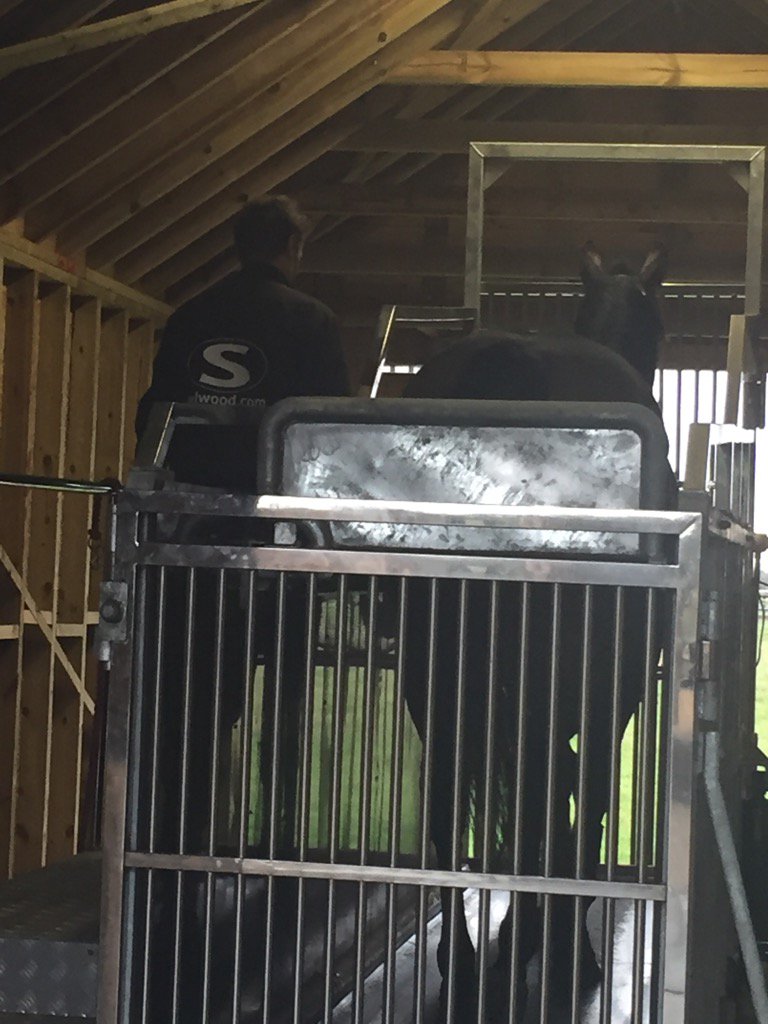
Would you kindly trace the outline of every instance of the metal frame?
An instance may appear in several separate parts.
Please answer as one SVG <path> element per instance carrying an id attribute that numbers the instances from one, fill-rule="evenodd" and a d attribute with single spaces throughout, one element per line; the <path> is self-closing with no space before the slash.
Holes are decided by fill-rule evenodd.
<path id="1" fill-rule="evenodd" d="M 380 312 L 377 331 L 377 340 L 379 344 L 379 353 L 377 365 L 370 391 L 370 398 L 377 397 L 383 376 L 405 372 L 416 373 L 422 367 L 410 364 L 406 367 L 396 366 L 388 362 L 387 354 L 391 334 L 395 324 L 405 324 L 413 326 L 461 323 L 474 326 L 479 316 L 478 308 L 468 309 L 460 307 L 423 307 L 392 305 L 386 305 Z"/>
<path id="2" fill-rule="evenodd" d="M 488 889 L 584 895 L 625 896 L 674 905 L 676 920 L 667 926 L 659 1001 L 664 1024 L 684 1023 L 684 995 L 670 987 L 669 978 L 686 976 L 687 944 L 679 940 L 681 914 L 686 935 L 691 857 L 691 797 L 694 774 L 695 697 L 702 519 L 700 513 L 616 511 L 375 502 L 325 499 L 299 500 L 269 496 L 259 498 L 184 492 L 145 493 L 128 491 L 119 496 L 115 578 L 127 585 L 126 623 L 129 643 L 115 643 L 108 723 L 100 975 L 98 1024 L 117 1024 L 126 1020 L 120 997 L 123 975 L 124 901 L 131 902 L 136 869 L 189 870 L 231 874 L 397 882 Z M 141 596 L 137 591 L 137 567 L 150 564 L 303 572 L 344 572 L 377 576 L 423 576 L 604 584 L 666 588 L 675 592 L 674 651 L 669 695 L 672 726 L 666 760 L 667 818 L 663 825 L 666 859 L 661 885 L 629 885 L 619 881 L 595 882 L 554 878 L 549 881 L 487 872 L 459 873 L 289 862 L 199 856 L 126 853 L 127 795 L 132 766 L 130 725 L 134 672 L 133 615 Z M 311 518 L 341 521 L 429 522 L 435 525 L 457 523 L 537 530 L 595 529 L 676 537 L 676 557 L 663 564 L 573 561 L 539 557 L 486 557 L 461 555 L 309 550 L 276 547 L 192 546 L 141 543 L 141 523 L 145 514 L 182 509 L 199 514 L 256 517 L 276 520 Z"/>
<path id="3" fill-rule="evenodd" d="M 744 315 L 732 318 L 728 368 L 731 381 L 725 421 L 736 424 L 738 413 L 739 384 L 742 379 L 756 386 L 745 395 L 745 410 L 750 421 L 746 426 L 759 427 L 764 425 L 763 393 L 755 369 L 750 337 L 762 310 L 762 278 L 765 183 L 765 148 L 761 146 L 744 146 L 548 143 L 488 143 L 470 143 L 467 216 L 464 303 L 479 309 L 482 289 L 482 271 L 484 192 L 500 175 L 486 169 L 486 160 L 513 160 L 678 163 L 716 164 L 726 166 L 747 194 L 747 220 Z"/>

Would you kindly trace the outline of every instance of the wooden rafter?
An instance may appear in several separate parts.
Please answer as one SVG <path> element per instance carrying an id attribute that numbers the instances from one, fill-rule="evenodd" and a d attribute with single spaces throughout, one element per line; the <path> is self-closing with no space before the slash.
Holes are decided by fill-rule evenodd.
<path id="1" fill-rule="evenodd" d="M 507 48 L 519 49 L 535 45 L 559 48 L 571 45 L 606 21 L 619 15 L 622 29 L 632 20 L 626 10 L 629 0 L 601 0 L 597 3 L 586 0 L 556 0 L 531 11 L 517 26 L 507 28 L 500 42 Z M 461 92 L 446 87 L 414 91 L 412 102 L 399 111 L 399 117 L 418 117 L 431 112 L 441 105 L 443 116 L 462 119 L 483 104 L 485 118 L 504 116 L 527 98 L 523 92 L 511 97 L 502 90 L 465 90 Z M 435 158 L 386 153 L 375 154 L 365 153 L 358 157 L 359 172 L 350 178 L 355 181 L 369 181 L 376 175 L 395 167 L 392 177 L 397 181 L 405 181 L 429 165 Z M 336 228 L 343 219 L 319 225 L 317 233 L 320 237 Z M 488 107 L 489 95 L 498 97 L 498 109 L 492 112 Z M 649 16 L 655 8 L 652 3 L 641 8 L 640 17 Z"/>
<path id="2" fill-rule="evenodd" d="M 269 0 L 265 6 L 249 13 L 246 32 L 214 40 L 211 49 L 169 69 L 137 94 L 91 125 L 91 130 L 71 140 L 64 138 L 53 154 L 55 161 L 42 157 L 0 190 L 0 218 L 13 216 L 40 205 L 39 216 L 34 214 L 28 219 L 37 237 L 59 228 L 76 211 L 82 214 L 118 187 L 204 134 L 211 135 L 228 112 L 240 109 L 248 96 L 258 96 L 260 80 L 266 88 L 274 84 L 276 70 L 297 54 L 297 36 L 303 31 L 313 34 L 308 24 L 316 17 L 320 20 L 339 0 L 303 0 L 288 10 L 277 0 Z"/>
<path id="3" fill-rule="evenodd" d="M 407 85 L 578 87 L 642 87 L 735 89 L 764 89 L 768 87 L 768 54 L 607 53 L 528 51 L 436 51 L 420 55 L 391 73 L 388 80 L 394 84 Z"/>
<path id="4" fill-rule="evenodd" d="M 380 95 L 348 105 L 336 115 L 318 123 L 318 103 L 311 101 L 287 117 L 263 139 L 262 160 L 254 171 L 245 176 L 235 173 L 231 180 L 210 173 L 196 178 L 191 184 L 197 189 L 207 185 L 220 195 L 224 184 L 227 198 L 227 219 L 247 201 L 271 189 L 322 155 L 385 107 L 386 97 Z M 200 235 L 200 225 L 208 222 L 195 204 L 190 210 L 190 190 L 184 188 L 144 211 L 88 251 L 89 261 L 95 266 L 104 266 L 114 262 L 118 255 L 132 254 L 116 265 L 116 273 L 125 280 L 135 280 Z M 145 235 L 148 243 L 136 247 L 133 242 L 139 232 Z M 159 218 L 159 228 L 153 229 L 153 217 Z M 300 125 L 304 130 L 294 131 Z"/>
<path id="5" fill-rule="evenodd" d="M 516 120 L 488 122 L 484 120 L 451 121 L 438 119 L 408 121 L 395 118 L 384 119 L 374 126 L 367 126 L 340 144 L 339 148 L 358 152 L 379 151 L 398 153 L 466 154 L 470 141 L 531 141 L 646 143 L 757 145 L 768 136 L 768 116 L 764 124 L 745 125 L 727 124 L 584 123 L 569 121 L 538 121 Z"/>
<path id="6" fill-rule="evenodd" d="M 414 51 L 420 38 L 436 44 L 455 26 L 463 7 L 453 0 L 426 18 L 419 16 L 425 9 L 424 3 L 415 3 L 406 8 L 399 7 L 400 14 L 408 14 L 408 20 L 389 21 L 389 41 L 366 56 L 358 47 L 367 45 L 362 33 L 357 33 L 361 38 L 350 39 L 349 48 L 339 45 L 323 58 L 323 76 L 313 76 L 291 87 L 294 101 L 303 91 L 308 95 L 302 103 L 295 103 L 278 93 L 254 111 L 247 123 L 234 126 L 233 131 L 246 134 L 246 140 L 238 146 L 230 146 L 218 160 L 203 159 L 201 169 L 195 174 L 196 161 L 190 152 L 190 174 L 178 178 L 179 166 L 169 162 L 166 169 L 169 177 L 166 181 L 147 176 L 146 190 L 136 191 L 145 183 L 140 180 L 125 187 L 103 206 L 104 217 L 113 218 L 116 206 L 121 215 L 117 223 L 129 221 L 137 194 L 150 198 L 150 189 L 158 190 L 151 227 L 154 234 L 214 196 L 222 195 L 224 203 L 211 204 L 210 213 L 215 216 L 222 205 L 226 213 L 213 222 L 218 223 L 233 212 L 232 198 L 251 191 L 242 180 L 271 156 L 345 107 L 380 82 L 388 69 Z M 207 204 L 200 217 L 200 235 L 207 230 L 206 216 L 209 212 Z M 132 217 L 140 231 L 147 227 L 146 217 L 139 221 L 135 212 Z M 340 76 L 320 87 L 322 77 Z M 89 218 L 82 218 L 82 229 L 88 230 Z M 375 25 L 370 34 L 376 40 Z"/>
<path id="7" fill-rule="evenodd" d="M 572 16 L 549 26 L 549 30 L 538 39 L 540 43 L 550 49 L 553 41 L 557 49 L 570 47 L 588 35 L 591 42 L 599 47 L 613 45 L 615 41 L 658 12 L 661 6 L 660 0 L 651 0 L 639 7 L 626 0 L 608 0 L 602 3 L 572 12 Z M 457 92 L 453 90 L 455 98 L 450 110 L 451 116 L 463 117 L 481 107 L 483 120 L 494 121 L 507 118 L 519 108 L 531 100 L 536 93 L 535 89 L 516 90 L 514 94 L 504 89 L 469 89 Z M 385 153 L 382 158 L 396 165 L 396 172 L 390 176 L 397 183 L 406 182 L 432 164 L 438 157 L 432 154 L 405 156 Z M 515 41 L 505 37 L 504 42 L 509 42 L 516 49 Z"/>
<path id="8" fill-rule="evenodd" d="M 498 187 L 488 191 L 485 202 L 485 215 L 491 219 L 516 221 L 520 220 L 671 223 L 688 224 L 744 224 L 746 220 L 746 204 L 739 195 L 728 198 L 719 193 L 693 193 L 687 188 L 665 189 L 657 195 L 641 194 L 628 197 L 617 192 L 607 194 L 602 190 L 574 190 L 558 195 L 545 188 L 504 190 Z M 302 209 L 312 216 L 345 214 L 368 217 L 437 217 L 464 220 L 466 213 L 466 190 L 457 186 L 437 188 L 433 185 L 403 186 L 369 183 L 363 185 L 339 183 L 309 188 L 294 194 Z"/>
<path id="9" fill-rule="evenodd" d="M 138 250 L 135 260 L 121 266 L 121 270 L 129 273 L 129 279 L 135 280 L 136 266 L 143 271 L 154 256 L 154 243 L 145 249 L 145 243 L 162 229 L 171 226 L 181 217 L 206 204 L 200 211 L 199 224 L 209 223 L 208 200 L 221 191 L 223 186 L 221 160 L 211 166 L 209 173 L 199 174 L 182 185 L 164 200 L 136 214 L 99 243 L 89 254 L 97 266 L 106 265 L 134 249 Z M 254 137 L 234 154 L 236 174 L 249 164 L 256 167 L 274 152 L 275 133 L 284 134 L 284 126 L 282 122 Z M 335 86 L 318 95 L 318 106 L 322 109 L 338 108 L 339 104 Z M 492 29 L 483 29 L 492 32 L 514 21 L 514 17 L 508 13 L 505 17 L 496 21 Z M 174 232 L 172 228 L 171 237 L 164 243 L 162 239 L 157 243 L 164 252 L 172 254 Z M 528 0 L 522 11 L 529 11 L 542 4 L 543 0 Z M 351 77 L 354 91 L 359 92 L 359 74 L 356 70 Z M 193 219 L 188 225 L 183 225 L 182 235 L 187 238 L 195 223 Z M 221 204 L 222 219 L 231 213 L 231 207 Z M 223 171 L 226 177 L 231 178 L 232 171 Z M 205 232 L 199 229 L 193 238 L 198 237 Z M 475 35 L 473 39 L 481 41 L 483 36 Z M 66 232 L 63 237 L 70 243 Z M 393 52 L 388 59 L 395 57 Z"/>
<path id="10" fill-rule="evenodd" d="M 507 4 L 494 3 L 484 6 L 451 42 L 454 46 L 479 48 L 515 27 L 519 35 L 518 47 L 522 49 L 541 36 L 542 31 L 536 20 L 542 16 L 556 19 L 562 16 L 555 11 L 562 6 L 562 0 L 528 0 L 515 6 L 514 10 Z M 426 91 L 414 90 L 398 111 L 398 117 L 414 118 L 429 115 L 447 103 L 455 106 L 456 101 L 455 90 L 448 88 L 437 88 Z M 375 158 L 362 158 L 346 177 L 351 181 L 367 181 L 391 165 L 393 159 L 385 154 Z M 577 4 L 583 4 L 589 0 L 575 0 Z M 568 7 L 574 0 L 565 0 Z"/>
<path id="11" fill-rule="evenodd" d="M 42 118 L 29 119 L 6 134 L 3 139 L 0 182 L 8 180 L 36 161 L 40 161 L 64 142 L 70 147 L 83 143 L 81 135 L 91 127 L 103 138 L 105 125 L 114 110 L 136 97 L 149 113 L 149 88 L 184 62 L 189 69 L 193 57 L 200 68 L 201 76 L 219 63 L 227 52 L 236 48 L 238 38 L 249 35 L 260 12 L 250 9 L 231 12 L 228 17 L 183 26 L 143 43 L 140 53 L 136 53 L 137 40 L 124 44 L 120 52 L 96 66 L 78 85 L 52 97 Z"/>
<path id="12" fill-rule="evenodd" d="M 128 39 L 147 35 L 158 30 L 235 8 L 261 2 L 261 0 L 171 0 L 160 4 L 114 18 L 104 20 L 0 49 L 0 77 L 20 69 Z"/>
<path id="13" fill-rule="evenodd" d="M 114 137 L 112 150 L 104 154 L 98 135 L 92 132 L 85 139 L 88 151 L 83 155 L 81 145 L 68 146 L 54 168 L 50 161 L 38 163 L 5 191 L 11 216 L 24 208 L 36 237 L 61 229 L 75 218 L 83 222 L 108 198 L 112 221 L 107 230 L 230 153 L 360 61 L 375 62 L 391 40 L 448 4 L 449 0 L 361 0 L 351 9 L 347 0 L 311 0 L 292 7 L 243 54 L 241 41 L 234 50 L 241 61 L 224 59 L 225 76 L 209 90 L 199 84 L 190 91 L 179 88 L 179 78 L 157 85 L 171 85 L 178 102 L 169 106 L 166 91 L 157 100 L 161 110 L 151 110 L 152 130 L 145 129 L 147 112 L 139 98 L 122 112 L 132 125 L 126 142 Z M 374 62 L 369 87 L 383 78 Z M 50 201 L 39 203 L 48 194 Z"/>
<path id="14" fill-rule="evenodd" d="M 24 23 L 25 37 L 30 35 L 30 27 L 37 36 L 47 36 L 78 28 L 98 15 L 106 8 L 114 5 L 113 0 L 67 0 L 66 3 L 52 5 L 44 3 L 42 11 L 30 11 L 23 7 L 19 12 L 20 20 Z M 119 13 L 113 10 L 112 15 Z M 31 12 L 34 20 L 29 17 Z"/>

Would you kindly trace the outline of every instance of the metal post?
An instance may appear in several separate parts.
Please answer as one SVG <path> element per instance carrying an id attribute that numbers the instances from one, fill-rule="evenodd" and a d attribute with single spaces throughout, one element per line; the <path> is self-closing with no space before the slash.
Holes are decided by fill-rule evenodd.
<path id="1" fill-rule="evenodd" d="M 664 847 L 666 864 L 667 894 L 663 926 L 663 969 L 661 991 L 663 1010 L 659 1018 L 666 1024 L 685 1024 L 688 935 L 688 910 L 691 876 L 692 805 L 695 708 L 695 685 L 697 670 L 695 644 L 698 628 L 700 568 L 702 527 L 700 520 L 684 530 L 680 538 L 678 559 L 686 578 L 678 590 L 675 603 L 674 648 L 672 659 L 669 697 L 671 714 L 666 795 L 664 802 L 666 829 Z"/>
<path id="2" fill-rule="evenodd" d="M 482 269 L 484 198 L 483 180 L 484 176 L 484 157 L 476 146 L 470 144 L 467 211 L 465 281 L 464 302 L 465 306 L 477 309 L 480 318 L 482 282 Z"/>

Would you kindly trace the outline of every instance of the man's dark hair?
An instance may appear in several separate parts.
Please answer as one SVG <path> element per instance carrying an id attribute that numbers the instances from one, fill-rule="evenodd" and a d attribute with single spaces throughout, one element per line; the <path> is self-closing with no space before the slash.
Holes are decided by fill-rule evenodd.
<path id="1" fill-rule="evenodd" d="M 308 231 L 308 222 L 294 201 L 283 195 L 273 195 L 251 202 L 237 215 L 233 227 L 236 253 L 242 265 L 247 266 L 255 262 L 268 262 L 286 252 L 290 239 L 296 236 L 303 240 Z"/>

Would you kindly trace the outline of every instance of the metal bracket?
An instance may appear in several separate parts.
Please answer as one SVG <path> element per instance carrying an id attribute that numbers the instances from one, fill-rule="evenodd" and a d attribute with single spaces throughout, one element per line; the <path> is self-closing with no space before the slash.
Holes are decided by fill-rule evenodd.
<path id="1" fill-rule="evenodd" d="M 99 621 L 96 634 L 100 660 L 109 661 L 108 648 L 114 643 L 124 643 L 127 639 L 127 616 L 128 586 L 126 582 L 108 581 L 103 581 L 100 587 L 99 614 Z"/>

